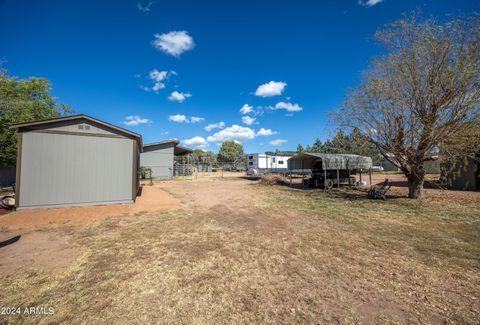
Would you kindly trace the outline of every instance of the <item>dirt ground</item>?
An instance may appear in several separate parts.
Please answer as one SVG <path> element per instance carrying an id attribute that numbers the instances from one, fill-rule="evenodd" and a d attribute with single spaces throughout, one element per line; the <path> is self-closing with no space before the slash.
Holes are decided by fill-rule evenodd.
<path id="1" fill-rule="evenodd" d="M 32 232 L 21 235 L 21 238 L 13 244 L 0 248 L 1 252 L 0 265 L 0 273 L 7 274 L 13 273 L 21 269 L 31 270 L 40 269 L 48 271 L 52 271 L 66 266 L 73 262 L 78 255 L 78 251 L 69 245 L 69 237 L 62 234 L 57 234 L 54 232 Z M 0 241 L 5 240 L 9 237 L 4 233 L 0 233 Z"/>
<path id="2" fill-rule="evenodd" d="M 158 210 L 174 208 L 180 205 L 180 201 L 162 189 L 162 184 L 158 183 L 153 186 L 142 186 L 141 195 L 137 197 L 135 204 L 131 205 L 114 205 L 92 206 L 62 208 L 42 209 L 28 209 L 0 215 L 0 229 L 17 230 L 22 229 L 24 230 L 39 227 L 56 227 L 68 225 L 79 225 L 88 223 L 107 218 L 116 217 L 145 212 L 153 212 Z"/>
<path id="3" fill-rule="evenodd" d="M 16 315 L 0 319 L 12 323 L 263 323 L 410 324 L 414 323 L 477 324 L 480 317 L 480 193 L 426 189 L 427 199 L 419 202 L 404 198 L 407 190 L 401 175 L 374 175 L 373 183 L 382 182 L 386 176 L 395 182 L 387 201 L 374 201 L 367 199 L 364 191 L 342 189 L 328 192 L 279 186 L 262 186 L 258 181 L 242 178 L 240 173 L 200 174 L 197 179 L 157 182 L 151 187 L 146 186 L 135 206 L 114 206 L 22 211 L 0 216 L 0 242 L 16 234 L 23 235 L 17 242 L 0 248 L 0 306 L 53 306 L 55 315 Z"/>

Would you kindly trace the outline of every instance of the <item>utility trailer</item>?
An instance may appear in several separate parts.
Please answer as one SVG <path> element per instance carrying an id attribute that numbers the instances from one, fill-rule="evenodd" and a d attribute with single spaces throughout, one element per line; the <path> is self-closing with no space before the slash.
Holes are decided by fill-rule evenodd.
<path id="1" fill-rule="evenodd" d="M 360 181 L 363 173 L 368 172 L 370 176 L 372 165 L 372 160 L 370 157 L 348 154 L 331 154 L 309 153 L 302 153 L 292 157 L 288 162 L 289 174 L 301 174 L 304 178 L 303 184 L 316 188 L 332 189 L 336 184 L 337 188 L 341 185 L 353 185 L 358 181 L 354 175 L 360 174 Z"/>

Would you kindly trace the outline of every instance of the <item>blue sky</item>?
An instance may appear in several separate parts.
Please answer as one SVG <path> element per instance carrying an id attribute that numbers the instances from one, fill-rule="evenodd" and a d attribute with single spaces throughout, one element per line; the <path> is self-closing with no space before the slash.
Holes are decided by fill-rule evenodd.
<path id="1" fill-rule="evenodd" d="M 318 137 L 324 140 L 335 132 L 335 126 L 329 120 L 329 112 L 340 106 L 347 90 L 359 82 L 361 71 L 367 68 L 371 59 L 383 51 L 373 40 L 373 33 L 387 23 L 400 18 L 402 14 L 420 7 L 424 15 L 432 14 L 444 20 L 451 14 L 466 14 L 480 10 L 480 0 L 436 0 L 414 1 L 405 0 L 269 1 L 240 0 L 234 1 L 45 1 L 0 0 L 0 58 L 10 74 L 23 78 L 33 76 L 47 78 L 52 81 L 54 94 L 59 101 L 69 105 L 78 113 L 84 113 L 142 134 L 144 143 L 176 138 L 188 146 L 217 151 L 220 141 L 231 139 L 241 141 L 247 152 L 261 152 L 275 149 L 294 150 L 299 143 L 306 145 Z"/>

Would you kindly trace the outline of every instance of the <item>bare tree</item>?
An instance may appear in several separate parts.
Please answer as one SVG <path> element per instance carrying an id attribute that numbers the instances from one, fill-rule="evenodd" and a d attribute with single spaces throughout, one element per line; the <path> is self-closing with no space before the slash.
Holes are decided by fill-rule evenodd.
<path id="1" fill-rule="evenodd" d="M 412 15 L 387 26 L 375 35 L 377 40 L 386 47 L 387 54 L 373 61 L 371 69 L 365 72 L 362 83 L 349 93 L 343 107 L 337 116 L 343 127 L 357 127 L 368 140 L 377 146 L 383 156 L 402 170 L 408 180 L 410 198 L 422 198 L 424 194 L 423 186 L 425 177 L 424 163 L 438 153 L 440 147 L 443 143 L 459 134 L 463 126 L 476 119 L 479 113 L 480 93 L 480 21 L 477 16 L 456 19 L 447 23 L 439 24 L 432 18 L 420 21 L 417 12 Z"/>

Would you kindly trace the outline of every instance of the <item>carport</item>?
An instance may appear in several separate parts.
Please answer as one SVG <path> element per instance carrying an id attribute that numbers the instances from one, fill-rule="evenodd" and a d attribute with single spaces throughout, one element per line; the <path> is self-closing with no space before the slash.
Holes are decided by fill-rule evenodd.
<path id="1" fill-rule="evenodd" d="M 362 180 L 362 173 L 368 172 L 371 185 L 371 175 L 372 159 L 369 157 L 350 154 L 339 154 L 317 153 L 312 153 L 304 152 L 290 158 L 288 162 L 288 166 L 290 177 L 290 183 L 292 179 L 292 174 L 301 174 L 303 177 L 308 176 L 312 177 L 317 175 L 320 179 L 327 180 L 323 182 L 325 190 L 327 187 L 327 181 L 331 179 L 331 185 L 335 184 L 339 187 L 341 183 L 346 183 L 350 184 L 350 175 L 356 173 L 360 173 L 360 180 Z"/>

